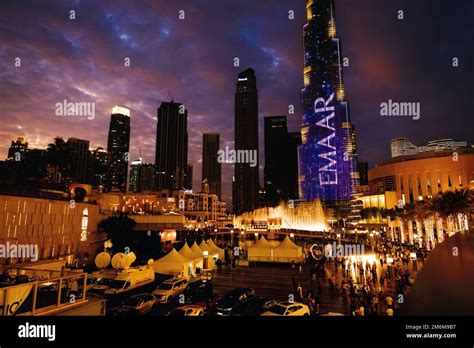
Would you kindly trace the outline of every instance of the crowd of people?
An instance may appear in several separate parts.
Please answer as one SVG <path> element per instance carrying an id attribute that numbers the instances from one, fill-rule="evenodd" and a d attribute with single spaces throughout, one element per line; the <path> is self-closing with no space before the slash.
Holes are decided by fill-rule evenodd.
<path id="1" fill-rule="evenodd" d="M 293 290 L 296 295 L 296 300 L 306 304 L 314 315 L 320 315 L 321 299 L 323 292 L 327 291 L 329 296 L 341 299 L 342 304 L 346 309 L 346 314 L 354 316 L 393 316 L 414 283 L 419 263 L 423 264 L 427 254 L 426 250 L 421 249 L 416 246 L 381 239 L 373 246 L 376 256 L 374 260 L 362 257 L 330 257 L 322 261 L 310 261 L 310 284 L 304 292 L 302 285 L 293 276 Z M 296 268 L 301 272 L 301 265 L 292 265 Z M 414 252 L 416 256 L 416 261 L 413 257 Z"/>

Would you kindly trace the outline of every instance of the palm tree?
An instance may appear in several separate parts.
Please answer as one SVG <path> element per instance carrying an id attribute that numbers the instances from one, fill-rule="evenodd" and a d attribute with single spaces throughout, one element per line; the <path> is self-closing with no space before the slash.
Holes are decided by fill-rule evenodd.
<path id="1" fill-rule="evenodd" d="M 120 252 L 124 252 L 125 248 L 127 247 L 131 250 L 133 246 L 134 239 L 133 233 L 133 229 L 136 223 L 133 219 L 129 218 L 125 213 L 120 213 L 111 216 L 106 220 L 104 220 L 99 223 L 99 227 L 105 231 L 109 239 L 111 239 L 113 245 L 112 248 L 113 253 Z"/>

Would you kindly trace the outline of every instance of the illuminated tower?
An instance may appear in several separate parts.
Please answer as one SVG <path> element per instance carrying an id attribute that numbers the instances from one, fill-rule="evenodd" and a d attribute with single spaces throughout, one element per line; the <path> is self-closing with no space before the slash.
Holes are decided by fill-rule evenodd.
<path id="1" fill-rule="evenodd" d="M 130 137 L 130 110 L 126 108 L 118 106 L 112 108 L 112 112 L 109 129 L 107 151 L 109 155 L 109 170 L 107 184 L 107 192 L 113 189 L 117 189 L 123 192 L 127 192 L 128 180 L 129 149 Z"/>
<path id="2" fill-rule="evenodd" d="M 342 71 L 342 60 L 340 39 L 336 35 L 334 0 L 307 0 L 307 23 L 303 26 L 304 40 L 304 86 L 301 91 L 302 113 L 302 144 L 299 148 L 299 184 L 300 198 L 306 200 L 320 199 L 327 202 L 331 202 L 350 199 L 358 182 L 357 163 L 354 128 L 350 122 L 348 103 L 345 99 Z"/>

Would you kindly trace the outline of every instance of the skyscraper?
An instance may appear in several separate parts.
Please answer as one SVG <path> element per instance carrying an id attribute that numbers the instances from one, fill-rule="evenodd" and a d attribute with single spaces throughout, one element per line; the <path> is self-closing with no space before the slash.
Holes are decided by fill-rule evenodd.
<path id="1" fill-rule="evenodd" d="M 235 151 L 241 150 L 256 153 L 257 165 L 252 167 L 249 163 L 235 163 L 234 172 L 233 195 L 234 214 L 239 214 L 253 210 L 258 207 L 259 182 L 258 149 L 258 93 L 255 73 L 253 69 L 249 68 L 238 75 L 238 80 L 236 84 L 235 103 Z"/>
<path id="2" fill-rule="evenodd" d="M 345 99 L 342 70 L 341 40 L 336 35 L 335 12 L 334 0 L 307 0 L 307 21 L 303 28 L 304 38 L 304 86 L 301 91 L 302 107 L 302 144 L 299 149 L 299 180 L 300 198 L 307 200 L 319 199 L 331 202 L 342 200 L 349 200 L 355 191 L 354 183 L 358 176 L 357 172 L 355 146 L 355 134 L 350 121 L 348 103 Z"/>
<path id="3" fill-rule="evenodd" d="M 186 181 L 188 169 L 187 159 L 188 155 L 187 111 L 182 103 L 169 102 L 162 102 L 158 109 L 157 120 L 156 157 L 155 165 L 156 167 L 156 185 L 158 190 L 167 189 L 183 189 L 190 184 Z"/>
<path id="4" fill-rule="evenodd" d="M 89 145 L 89 141 L 75 138 L 69 138 L 67 141 L 67 145 L 70 163 L 71 166 L 70 171 L 70 181 L 77 183 L 86 183 L 87 179 L 88 157 Z"/>
<path id="5" fill-rule="evenodd" d="M 101 147 L 89 152 L 88 168 L 89 176 L 88 182 L 92 185 L 92 188 L 102 190 L 106 187 L 107 183 L 107 177 L 109 169 L 109 159 L 107 151 Z"/>
<path id="6" fill-rule="evenodd" d="M 302 144 L 300 132 L 289 132 L 288 135 L 288 148 L 287 165 L 286 165 L 288 169 L 287 173 L 288 191 L 288 199 L 299 199 L 298 176 L 298 147 Z"/>
<path id="7" fill-rule="evenodd" d="M 221 163 L 218 162 L 218 153 L 220 145 L 220 133 L 204 133 L 203 136 L 202 164 L 202 182 L 206 181 L 208 186 L 209 192 L 207 193 L 216 194 L 221 199 Z M 205 192 L 204 187 L 201 191 Z"/>
<path id="8" fill-rule="evenodd" d="M 130 192 L 140 192 L 144 191 L 153 190 L 154 186 L 155 168 L 153 164 L 145 163 L 141 158 L 138 160 L 132 161 L 130 169 L 130 179 L 129 188 Z"/>
<path id="9" fill-rule="evenodd" d="M 107 151 L 109 154 L 109 170 L 107 184 L 107 191 L 114 189 L 118 189 L 123 192 L 126 192 L 128 184 L 129 143 L 130 141 L 130 110 L 123 107 L 115 106 L 112 111 L 109 130 Z"/>
<path id="10" fill-rule="evenodd" d="M 279 204 L 279 202 L 288 198 L 288 180 L 287 176 L 288 172 L 288 142 L 287 121 L 286 116 L 276 116 L 272 117 L 265 117 L 264 122 L 265 165 L 264 170 L 264 179 L 265 197 L 266 205 L 275 206 Z"/>

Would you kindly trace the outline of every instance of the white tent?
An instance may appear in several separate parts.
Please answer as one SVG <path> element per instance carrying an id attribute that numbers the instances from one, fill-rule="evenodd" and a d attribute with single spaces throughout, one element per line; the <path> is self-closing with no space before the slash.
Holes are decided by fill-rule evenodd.
<path id="1" fill-rule="evenodd" d="M 248 261 L 273 262 L 273 247 L 270 242 L 267 241 L 263 235 L 255 244 L 255 245 L 248 249 Z"/>
<path id="2" fill-rule="evenodd" d="M 207 244 L 211 250 L 218 253 L 219 258 L 222 260 L 225 258 L 225 250 L 219 247 L 214 243 L 212 239 L 209 239 L 207 242 Z"/>
<path id="3" fill-rule="evenodd" d="M 293 261 L 295 262 L 299 262 L 303 261 L 303 257 L 302 248 L 296 245 L 287 235 L 284 240 L 276 247 L 273 249 L 274 261 L 277 262 L 284 262 L 289 263 Z"/>
<path id="4" fill-rule="evenodd" d="M 187 259 L 193 261 L 194 267 L 194 272 L 192 273 L 195 273 L 196 268 L 201 268 L 202 270 L 203 264 L 203 257 L 202 252 L 200 255 L 196 253 L 188 246 L 187 242 L 185 242 L 183 247 L 179 250 L 179 254 L 183 256 Z"/>
<path id="5" fill-rule="evenodd" d="M 180 254 L 173 248 L 170 252 L 163 257 L 159 259 L 154 261 L 153 266 L 155 273 L 166 274 L 181 277 L 189 278 L 194 270 L 193 265 L 193 261 L 188 259 Z"/>

